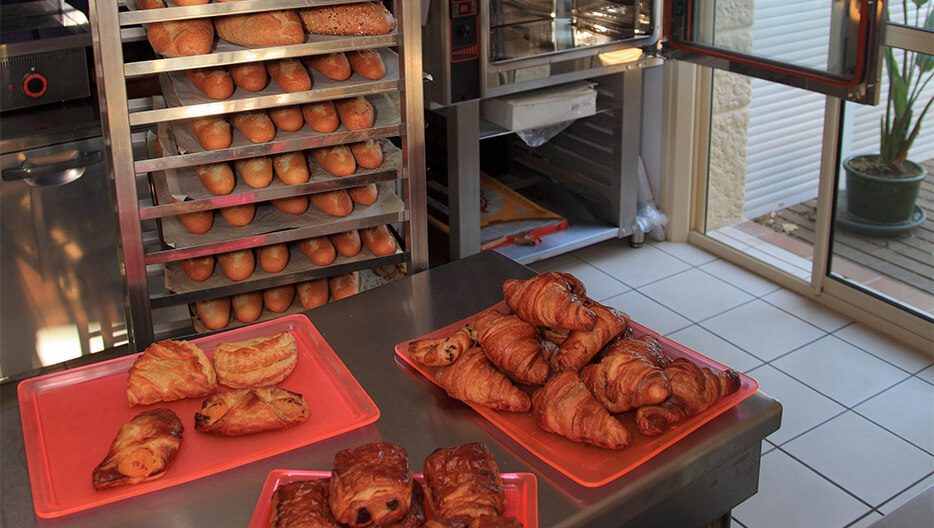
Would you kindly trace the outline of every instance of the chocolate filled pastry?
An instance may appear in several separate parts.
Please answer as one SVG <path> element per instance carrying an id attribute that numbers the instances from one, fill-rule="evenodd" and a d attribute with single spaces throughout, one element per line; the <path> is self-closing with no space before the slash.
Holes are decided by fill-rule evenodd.
<path id="1" fill-rule="evenodd" d="M 293 370 L 297 362 L 297 346 L 294 336 L 288 332 L 281 332 L 271 336 L 265 336 L 234 343 L 221 343 L 215 346 L 213 356 L 214 369 L 216 370 L 218 382 L 231 388 L 245 388 L 264 387 L 277 384 L 286 378 Z"/>
<path id="2" fill-rule="evenodd" d="M 308 419 L 309 409 L 302 396 L 275 386 L 252 389 L 236 389 L 220 391 L 210 396 L 203 402 L 201 410 L 195 414 L 195 430 L 226 436 L 239 436 L 272 430 L 284 429 L 298 424 Z"/>
<path id="3" fill-rule="evenodd" d="M 422 364 L 430 366 L 443 366 L 450 365 L 465 351 L 474 346 L 475 342 L 469 324 L 456 330 L 451 336 L 446 338 L 428 339 L 422 339 L 410 342 L 408 347 L 408 351 L 411 357 Z"/>
<path id="4" fill-rule="evenodd" d="M 413 479 L 412 484 L 412 498 L 409 510 L 401 519 L 387 525 L 387 528 L 422 528 L 426 522 L 425 499 L 425 494 L 422 485 L 417 481 Z"/>
<path id="5" fill-rule="evenodd" d="M 435 518 L 445 523 L 451 523 L 467 526 L 472 520 L 485 516 L 499 516 L 505 512 L 506 500 L 502 482 L 495 459 L 487 447 L 480 443 L 468 443 L 463 445 L 435 450 L 424 461 L 423 468 L 428 498 Z"/>
<path id="6" fill-rule="evenodd" d="M 192 397 L 202 397 L 217 390 L 217 380 L 213 366 L 202 350 L 193 344 L 186 341 L 165 340 L 149 346 L 135 361 L 128 372 L 127 383 L 127 397 L 129 405 L 146 405 L 163 401 L 172 401 Z"/>
<path id="7" fill-rule="evenodd" d="M 329 479 L 319 479 L 293 482 L 278 487 L 272 496 L 271 503 L 270 528 L 297 528 L 304 527 L 327 528 L 339 528 L 343 526 L 332 516 L 328 503 L 328 495 Z"/>
<path id="8" fill-rule="evenodd" d="M 129 422 L 121 427 L 113 441 L 106 457 L 92 472 L 92 481 L 95 489 L 100 490 L 125 485 L 137 484 L 162 477 L 174 459 L 179 448 L 184 427 L 174 412 L 165 408 L 156 408 L 139 413 Z"/>
<path id="9" fill-rule="evenodd" d="M 335 454 L 329 492 L 329 503 L 333 514 L 338 521 L 352 527 L 385 526 L 400 520 L 409 511 L 412 498 L 412 475 L 408 457 L 404 448 L 389 443 L 379 442 L 343 450 Z"/>

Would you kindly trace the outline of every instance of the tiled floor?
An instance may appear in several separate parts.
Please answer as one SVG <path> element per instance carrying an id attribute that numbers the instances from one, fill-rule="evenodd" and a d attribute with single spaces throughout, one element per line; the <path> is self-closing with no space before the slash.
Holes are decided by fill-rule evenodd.
<path id="1" fill-rule="evenodd" d="M 934 358 L 907 348 L 840 315 L 690 245 L 665 242 L 649 242 L 635 250 L 624 240 L 612 240 L 531 265 L 538 271 L 568 271 L 581 279 L 594 299 L 627 312 L 633 319 L 653 330 L 756 379 L 762 390 L 783 404 L 782 426 L 764 442 L 758 493 L 733 510 L 734 524 L 748 528 L 803 526 L 828 528 L 869 526 L 934 483 Z"/>

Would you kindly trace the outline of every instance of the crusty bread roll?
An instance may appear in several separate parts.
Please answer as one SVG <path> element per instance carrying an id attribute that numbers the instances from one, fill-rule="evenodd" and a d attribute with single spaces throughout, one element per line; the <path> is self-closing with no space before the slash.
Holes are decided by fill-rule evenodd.
<path id="1" fill-rule="evenodd" d="M 363 244 L 373 253 L 378 256 L 385 256 L 395 253 L 397 246 L 395 239 L 385 224 L 361 230 L 360 235 Z"/>
<path id="2" fill-rule="evenodd" d="M 355 229 L 350 231 L 328 235 L 329 239 L 334 246 L 337 252 L 344 256 L 352 257 L 358 254 L 362 248 L 360 235 L 358 231 Z"/>
<path id="3" fill-rule="evenodd" d="M 321 266 L 329 265 L 335 261 L 336 257 L 336 250 L 331 241 L 325 236 L 321 236 L 297 241 L 297 247 L 315 264 Z"/>
<path id="4" fill-rule="evenodd" d="M 216 330 L 226 327 L 229 321 L 230 315 L 230 301 L 228 297 L 222 297 L 216 299 L 200 301 L 195 302 L 195 310 L 198 317 L 207 329 Z"/>
<path id="5" fill-rule="evenodd" d="M 297 151 L 273 156 L 273 166 L 276 174 L 282 182 L 288 185 L 293 185 L 305 183 L 309 180 L 309 173 L 304 153 L 300 151 Z"/>
<path id="6" fill-rule="evenodd" d="M 303 62 L 317 71 L 326 77 L 335 80 L 342 81 L 348 79 L 352 73 L 352 68 L 347 56 L 344 52 L 337 52 L 327 54 L 303 57 Z"/>
<path id="7" fill-rule="evenodd" d="M 372 104 L 363 96 L 358 96 L 353 98 L 337 100 L 335 104 L 339 117 L 344 126 L 351 130 L 358 130 L 371 128 L 375 121 L 375 110 Z"/>
<path id="8" fill-rule="evenodd" d="M 264 336 L 242 341 L 215 345 L 212 359 L 218 383 L 234 388 L 249 388 L 270 386 L 280 382 L 290 375 L 297 363 L 298 350 L 296 340 L 290 332 L 280 332 L 271 336 Z M 288 285 L 292 288 L 294 296 L 294 286 Z"/>
<path id="9" fill-rule="evenodd" d="M 304 126 L 304 118 L 300 106 L 294 105 L 269 109 L 269 115 L 277 129 L 292 132 L 299 130 Z"/>
<path id="10" fill-rule="evenodd" d="M 371 183 L 353 187 L 347 189 L 348 194 L 354 203 L 366 206 L 372 205 L 378 198 L 379 193 L 377 185 Z"/>
<path id="11" fill-rule="evenodd" d="M 288 246 L 284 243 L 261 247 L 257 249 L 257 253 L 261 268 L 265 271 L 271 273 L 277 273 L 283 270 L 289 262 L 289 251 Z"/>
<path id="12" fill-rule="evenodd" d="M 171 57 L 177 57 L 197 55 L 210 53 L 213 46 L 214 34 L 214 29 L 209 19 L 193 19 L 187 20 L 151 23 L 146 25 L 147 37 L 154 51 L 164 56 Z M 165 4 L 160 0 L 137 0 L 137 9 L 154 9 L 163 8 Z"/>
<path id="13" fill-rule="evenodd" d="M 301 44 L 305 39 L 302 23 L 297 13 L 291 10 L 283 10 L 250 14 L 219 17 L 213 19 L 216 32 L 218 37 L 232 43 L 250 47 L 279 46 Z"/>
<path id="14" fill-rule="evenodd" d="M 304 282 L 296 284 L 296 288 L 299 299 L 304 309 L 309 310 L 323 305 L 328 302 L 330 293 L 329 294 L 328 282 L 326 278 L 323 278 Z"/>
<path id="15" fill-rule="evenodd" d="M 262 313 L 263 307 L 262 292 L 248 292 L 246 293 L 234 295 L 230 297 L 231 306 L 238 321 L 245 323 L 252 323 L 258 319 Z"/>
<path id="16" fill-rule="evenodd" d="M 208 279 L 213 273 L 215 265 L 215 257 L 211 255 L 200 257 L 196 257 L 182 260 L 178 262 L 179 266 L 186 275 L 192 280 L 200 282 Z"/>
<path id="17" fill-rule="evenodd" d="M 334 216 L 343 217 L 349 215 L 353 210 L 354 204 L 345 188 L 336 190 L 323 192 L 310 195 L 310 199 L 314 205 L 327 214 Z"/>
<path id="18" fill-rule="evenodd" d="M 283 59 L 269 62 L 266 66 L 268 73 L 280 88 L 287 93 L 306 91 L 312 89 L 312 81 L 307 71 L 300 61 L 296 59 Z"/>
<path id="19" fill-rule="evenodd" d="M 289 309 L 295 297 L 295 287 L 292 283 L 282 286 L 269 288 L 262 291 L 263 299 L 265 307 L 271 311 L 277 313 L 281 313 Z"/>
<path id="20" fill-rule="evenodd" d="M 325 101 L 302 105 L 302 112 L 305 120 L 315 131 L 323 133 L 330 133 L 335 131 L 340 125 L 340 120 L 335 106 L 332 101 Z"/>
<path id="21" fill-rule="evenodd" d="M 229 224 L 238 227 L 246 226 L 251 222 L 255 214 L 255 204 L 250 203 L 236 206 L 231 206 L 220 209 L 221 217 Z"/>
<path id="22" fill-rule="evenodd" d="M 337 145 L 336 146 L 319 148 L 312 151 L 315 161 L 323 167 L 326 171 L 335 176 L 341 177 L 352 175 L 356 170 L 356 162 L 351 150 L 347 145 Z"/>
<path id="23" fill-rule="evenodd" d="M 377 80 L 383 78 L 386 73 L 385 65 L 379 52 L 374 49 L 363 49 L 348 52 L 347 57 L 353 71 L 365 78 L 373 80 Z"/>
<path id="24" fill-rule="evenodd" d="M 334 276 L 328 278 L 329 289 L 333 300 L 337 301 L 359 293 L 359 275 L 356 271 L 351 273 Z"/>
<path id="25" fill-rule="evenodd" d="M 261 63 L 248 63 L 229 66 L 228 70 L 235 85 L 240 88 L 247 91 L 254 92 L 262 90 L 266 85 L 268 81 L 268 76 L 265 66 Z"/>
<path id="26" fill-rule="evenodd" d="M 186 71 L 186 75 L 189 81 L 200 91 L 208 97 L 214 99 L 225 99 L 231 96 L 235 88 L 233 80 L 229 73 L 222 68 L 204 68 Z"/>
<path id="27" fill-rule="evenodd" d="M 309 204 L 309 200 L 307 196 L 295 196 L 291 197 L 271 200 L 270 203 L 278 209 L 288 214 L 299 215 L 304 213 L 307 211 Z"/>
<path id="28" fill-rule="evenodd" d="M 265 188 L 272 182 L 273 176 L 273 171 L 272 160 L 267 157 L 263 156 L 261 157 L 243 159 L 234 161 L 234 165 L 241 179 L 251 187 L 256 188 Z"/>
<path id="29" fill-rule="evenodd" d="M 232 135 L 229 123 L 223 117 L 217 116 L 208 116 L 210 117 L 195 118 L 188 121 L 190 128 L 203 148 L 207 150 L 217 150 L 226 148 L 230 146 L 232 139 Z"/>
<path id="30" fill-rule="evenodd" d="M 181 6 L 200 5 L 207 4 L 209 0 L 175 0 L 175 5 Z"/>
<path id="31" fill-rule="evenodd" d="M 383 162 L 383 154 L 379 139 L 368 139 L 364 141 L 351 144 L 350 147 L 357 164 L 367 169 L 375 169 L 381 166 Z"/>
<path id="32" fill-rule="evenodd" d="M 194 234 L 203 234 L 210 230 L 213 224 L 213 213 L 212 209 L 207 211 L 199 211 L 190 213 L 186 213 L 178 215 L 179 220 L 187 230 Z"/>
<path id="33" fill-rule="evenodd" d="M 232 119 L 235 126 L 247 139 L 253 143 L 263 143 L 271 141 L 275 138 L 276 133 L 276 129 L 268 114 L 265 110 L 251 110 L 237 113 L 233 115 Z"/>
<path id="34" fill-rule="evenodd" d="M 237 281 L 242 281 L 251 276 L 255 268 L 255 256 L 252 249 L 243 249 L 220 254 L 216 257 L 225 275 L 232 280 Z"/>
<path id="35" fill-rule="evenodd" d="M 229 165 L 225 162 L 216 163 L 196 166 L 194 168 L 198 178 L 208 191 L 216 195 L 227 195 L 234 189 L 236 182 L 234 174 Z"/>
<path id="36" fill-rule="evenodd" d="M 307 8 L 299 10 L 302 22 L 307 32 L 315 34 L 344 35 L 380 35 L 390 33 L 395 27 L 395 17 L 379 2 L 360 2 L 348 4 Z"/>

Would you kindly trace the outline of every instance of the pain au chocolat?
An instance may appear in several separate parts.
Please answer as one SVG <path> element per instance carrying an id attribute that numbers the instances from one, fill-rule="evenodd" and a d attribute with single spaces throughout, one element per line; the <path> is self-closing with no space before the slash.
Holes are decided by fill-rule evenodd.
<path id="1" fill-rule="evenodd" d="M 213 362 L 219 383 L 232 388 L 259 388 L 277 384 L 286 378 L 293 370 L 297 362 L 297 345 L 294 336 L 288 332 L 281 332 L 271 336 L 265 336 L 232 343 L 221 343 L 215 346 L 213 354 Z"/>

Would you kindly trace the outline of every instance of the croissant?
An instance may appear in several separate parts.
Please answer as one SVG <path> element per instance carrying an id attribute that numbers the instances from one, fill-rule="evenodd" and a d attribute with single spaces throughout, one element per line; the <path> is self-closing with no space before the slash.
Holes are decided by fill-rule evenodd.
<path id="1" fill-rule="evenodd" d="M 663 369 L 642 355 L 628 351 L 625 345 L 617 345 L 604 355 L 599 363 L 585 366 L 581 371 L 581 379 L 595 397 L 612 413 L 624 412 L 641 406 L 658 404 L 667 399 L 670 393 L 670 386 Z M 629 338 L 623 338 L 613 341 L 638 342 L 644 342 Z"/>
<path id="2" fill-rule="evenodd" d="M 577 372 L 572 370 L 555 373 L 543 387 L 537 390 L 532 397 L 534 416 L 539 426 L 546 431 L 554 432 L 576 442 L 585 442 L 601 447 L 613 449 L 622 449 L 629 443 L 630 433 L 621 422 L 609 414 L 605 407 L 595 398 L 580 380 Z"/>
<path id="3" fill-rule="evenodd" d="M 544 384 L 550 372 L 548 362 L 542 357 L 542 346 L 539 331 L 533 326 L 514 315 L 506 315 L 491 309 L 479 315 L 472 325 L 482 349 L 491 362 L 503 370 L 513 379 L 518 382 L 534 385 Z"/>
<path id="4" fill-rule="evenodd" d="M 145 405 L 163 401 L 170 401 L 208 395 L 217 389 L 216 374 L 210 361 L 202 350 L 192 343 L 185 341 L 164 340 L 149 346 L 134 362 L 128 372 L 127 383 L 127 398 L 130 406 L 137 404 Z"/>
<path id="5" fill-rule="evenodd" d="M 531 404 L 528 395 L 515 386 L 508 377 L 493 366 L 479 347 L 472 347 L 463 353 L 458 360 L 449 366 L 438 368 L 435 375 L 438 382 L 452 398 L 467 402 L 476 403 L 494 409 L 515 412 L 524 412 L 530 410 Z"/>
<path id="6" fill-rule="evenodd" d="M 98 490 L 148 481 L 162 477 L 174 459 L 179 448 L 184 427 L 173 411 L 165 408 L 156 408 L 139 413 L 129 422 L 121 427 L 114 439 L 104 460 L 93 470 L 92 481 L 94 488 Z"/>
<path id="7" fill-rule="evenodd" d="M 428 498 L 435 517 L 444 522 L 460 522 L 466 525 L 473 519 L 483 516 L 499 516 L 505 511 L 506 499 L 498 467 L 492 454 L 485 445 L 475 442 L 449 448 L 437 449 L 424 460 L 423 468 Z"/>
<path id="8" fill-rule="evenodd" d="M 234 389 L 221 391 L 210 396 L 203 403 L 200 411 L 195 414 L 195 429 L 202 432 L 230 436 L 240 436 L 264 431 L 282 429 L 296 425 L 306 420 L 309 414 L 308 406 L 301 395 L 273 386 L 254 389 Z"/>
<path id="9" fill-rule="evenodd" d="M 628 338 L 624 336 L 614 339 L 604 347 L 601 354 L 608 355 L 617 352 L 624 352 L 641 356 L 652 364 L 662 369 L 667 368 L 671 362 L 670 358 L 664 354 L 660 343 L 654 335 L 649 334 L 645 334 L 636 338 Z"/>
<path id="10" fill-rule="evenodd" d="M 628 315 L 622 312 L 588 299 L 583 303 L 596 314 L 596 322 L 591 330 L 583 331 L 572 331 L 556 353 L 550 359 L 552 370 L 579 370 L 586 364 L 613 338 L 627 330 L 630 320 Z"/>
<path id="11" fill-rule="evenodd" d="M 353 527 L 384 526 L 400 520 L 409 511 L 412 498 L 412 476 L 408 457 L 404 448 L 389 443 L 379 442 L 339 451 L 335 456 L 329 490 L 329 504 L 334 517 L 340 522 Z"/>
<path id="12" fill-rule="evenodd" d="M 540 274 L 528 280 L 506 280 L 503 284 L 504 297 L 507 304 L 521 319 L 535 326 L 553 327 L 574 330 L 590 330 L 596 322 L 596 314 L 584 305 L 582 300 L 583 285 L 575 278 L 569 274 L 557 272 Z"/>
<path id="13" fill-rule="evenodd" d="M 677 358 L 663 371 L 670 382 L 671 396 L 661 404 L 641 407 L 636 412 L 636 422 L 641 432 L 647 435 L 657 435 L 665 432 L 675 423 L 687 417 L 704 411 L 719 399 L 738 390 L 741 382 L 737 373 L 732 369 L 721 371 L 708 367 L 700 367 L 687 358 Z"/>
<path id="14" fill-rule="evenodd" d="M 302 527 L 339 528 L 343 525 L 338 523 L 331 513 L 328 502 L 329 479 L 317 479 L 315 480 L 298 481 L 285 484 L 277 488 L 272 497 L 271 504 L 270 528 L 298 528 Z"/>
<path id="15" fill-rule="evenodd" d="M 417 361 L 427 366 L 446 366 L 452 363 L 466 350 L 475 345 L 472 333 L 469 325 L 460 328 L 447 338 L 417 340 L 410 343 L 408 350 L 410 356 Z"/>

